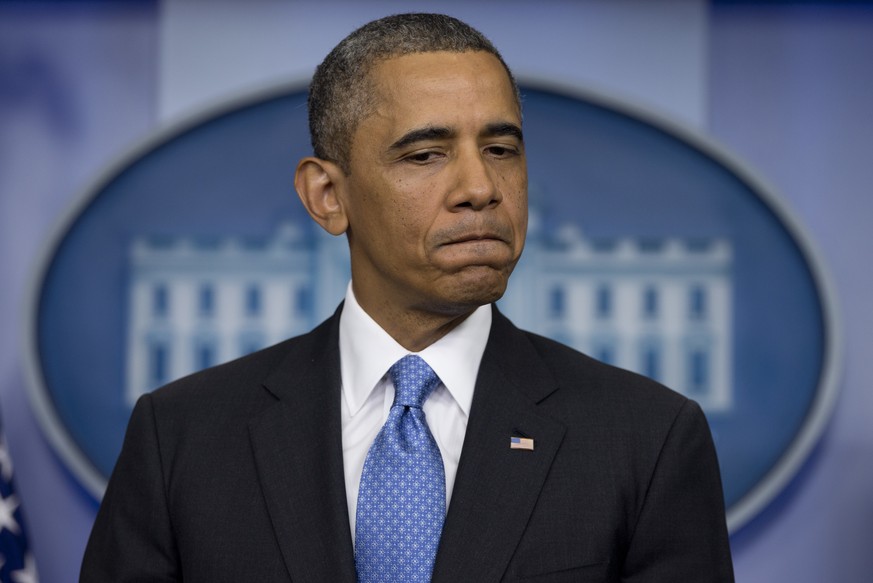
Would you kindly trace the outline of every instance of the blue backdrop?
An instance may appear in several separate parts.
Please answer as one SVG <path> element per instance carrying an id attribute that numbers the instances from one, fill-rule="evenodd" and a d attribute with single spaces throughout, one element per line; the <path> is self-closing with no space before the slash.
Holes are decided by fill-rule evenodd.
<path id="1" fill-rule="evenodd" d="M 676 103 L 698 98 L 700 115 L 680 120 L 721 142 L 775 188 L 822 252 L 845 317 L 838 332 L 845 348 L 840 401 L 812 458 L 773 505 L 733 538 L 738 581 L 865 580 L 873 564 L 870 529 L 873 434 L 866 420 L 872 410 L 869 326 L 873 313 L 863 291 L 873 289 L 863 262 L 873 238 L 866 227 L 873 210 L 865 189 L 873 177 L 863 152 L 873 151 L 873 121 L 865 114 L 873 94 L 873 71 L 864 65 L 873 54 L 873 11 L 866 5 L 836 6 L 699 2 L 696 10 L 663 7 L 660 26 L 698 35 L 704 70 L 687 69 L 703 90 L 677 92 Z M 0 2 L 0 331 L 0 403 L 40 571 L 45 581 L 73 581 L 96 506 L 48 445 L 26 395 L 29 378 L 20 331 L 30 324 L 26 310 L 36 291 L 28 282 L 56 224 L 113 160 L 177 114 L 197 111 L 212 103 L 171 74 L 191 51 L 177 43 L 227 31 L 203 14 L 203 30 L 179 33 L 197 7 L 141 2 L 114 4 Z M 774 385 L 808 392 L 821 350 L 820 314 L 793 239 L 773 227 L 755 196 L 737 197 L 737 179 L 701 155 L 647 126 L 625 125 L 634 139 L 621 138 L 621 121 L 574 106 L 566 109 L 560 95 L 532 93 L 525 129 L 530 143 L 549 140 L 549 149 L 530 146 L 531 176 L 552 216 L 578 216 L 586 233 L 597 236 L 682 234 L 730 236 L 740 261 L 736 302 L 755 309 L 739 310 L 735 335 L 757 342 L 737 351 L 736 386 L 757 386 L 770 374 Z M 173 232 L 176 224 L 191 227 L 190 212 L 210 213 L 215 222 L 231 216 L 239 230 L 260 232 L 270 217 L 293 203 L 289 177 L 306 144 L 296 139 L 286 151 L 269 147 L 303 131 L 299 97 L 277 102 L 281 115 L 240 118 L 238 131 L 251 136 L 204 160 L 190 139 L 185 173 L 170 184 L 148 183 L 148 192 L 125 199 L 104 194 L 71 230 L 78 242 L 56 258 L 58 285 L 42 300 L 49 314 L 41 338 L 49 369 L 79 385 L 116 383 L 122 348 L 105 339 L 120 337 L 118 317 L 107 314 L 108 332 L 88 325 L 90 315 L 110 309 L 123 280 L 118 242 L 132 236 L 123 226 L 147 221 Z M 533 24 L 520 2 L 493 16 L 487 4 L 436 6 L 469 20 L 493 38 L 512 64 L 518 50 L 535 53 L 528 60 L 518 57 L 526 74 L 579 86 L 589 75 L 597 89 L 663 111 L 671 103 L 663 85 L 684 86 L 680 79 L 647 79 L 659 101 L 649 105 L 623 83 L 629 73 L 613 50 L 638 41 L 633 1 L 622 10 L 591 3 L 570 10 L 559 3 L 542 9 Z M 263 26 L 266 39 L 255 43 L 264 61 L 281 62 L 274 77 L 246 78 L 211 95 L 212 102 L 302 75 L 328 48 L 272 55 L 269 40 L 280 46 L 289 41 L 273 35 L 277 12 L 287 16 L 287 28 L 323 38 L 325 48 L 368 18 L 406 8 L 393 2 L 347 10 L 338 22 L 323 18 L 327 7 L 310 4 L 290 10 L 279 1 L 248 8 L 242 28 Z M 749 444 L 720 450 L 723 468 L 740 462 L 776 421 L 789 427 L 804 416 L 804 405 L 775 390 L 745 431 Z M 571 35 L 549 35 L 550 26 L 566 28 L 568 20 L 609 22 L 597 59 L 617 65 L 608 72 L 594 70 Z M 221 76 L 235 71 L 230 55 L 224 68 L 209 72 L 207 63 L 189 62 L 191 75 Z M 76 279 L 74 265 L 85 256 L 104 258 L 90 269 L 93 279 Z M 116 417 L 98 408 L 81 412 L 121 433 Z M 252 213 L 242 192 L 276 193 L 258 204 L 261 213 Z M 91 367 L 82 354 L 97 345 L 108 364 Z M 774 450 L 755 452 L 765 468 L 783 437 L 765 440 Z M 700 190 L 725 193 L 722 202 L 701 204 Z M 181 190 L 199 193 L 190 209 L 173 197 Z M 613 166 L 618 159 L 638 160 L 633 172 L 618 173 Z M 725 492 L 731 502 L 746 486 L 739 480 Z M 737 406 L 763 398 L 740 391 Z M 735 431 L 711 416 L 715 433 Z M 111 187 L 120 189 L 133 175 L 121 173 Z M 591 133 L 568 131 L 582 123 Z M 544 71 L 534 70 L 529 62 L 542 62 Z M 65 408 L 85 407 L 74 399 Z M 156 165 L 166 149 L 153 154 Z M 89 230 L 87 220 L 104 226 Z M 639 197 L 641 184 L 651 196 Z"/>

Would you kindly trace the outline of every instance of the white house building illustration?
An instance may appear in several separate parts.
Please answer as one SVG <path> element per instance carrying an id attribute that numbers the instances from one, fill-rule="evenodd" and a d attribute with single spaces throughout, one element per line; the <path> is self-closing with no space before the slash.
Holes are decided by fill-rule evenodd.
<path id="1" fill-rule="evenodd" d="M 518 326 L 563 342 L 604 361 L 645 374 L 697 400 L 710 413 L 730 410 L 732 399 L 732 248 L 726 239 L 689 240 L 674 238 L 651 239 L 628 237 L 605 240 L 590 240 L 574 225 L 565 225 L 553 233 L 543 233 L 533 215 L 526 249 L 500 307 Z M 284 222 L 273 235 L 258 240 L 227 237 L 209 240 L 189 238 L 135 239 L 130 248 L 126 383 L 126 396 L 131 405 L 140 395 L 182 375 L 228 360 L 308 330 L 330 314 L 342 298 L 349 276 L 346 240 Z"/>
<path id="2" fill-rule="evenodd" d="M 141 238 L 134 241 L 130 249 L 129 299 L 127 341 L 126 395 L 131 405 L 142 394 L 181 376 L 237 357 L 309 330 L 333 311 L 342 297 L 349 279 L 348 252 L 345 240 L 301 229 L 290 223 L 283 223 L 272 236 L 259 239 L 223 238 L 214 240 L 191 238 L 162 239 Z"/>

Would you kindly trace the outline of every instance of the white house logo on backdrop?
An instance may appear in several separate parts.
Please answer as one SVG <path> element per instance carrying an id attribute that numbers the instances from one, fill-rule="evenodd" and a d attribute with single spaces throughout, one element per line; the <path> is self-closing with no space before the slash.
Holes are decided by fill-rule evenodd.
<path id="1" fill-rule="evenodd" d="M 336 308 L 332 299 L 342 295 L 349 278 L 348 252 L 344 239 L 303 231 L 286 222 L 266 237 L 245 239 L 229 237 L 206 241 L 190 238 L 157 240 L 147 237 L 135 239 L 129 251 L 129 273 L 125 390 L 127 403 L 132 407 L 141 395 L 181 376 L 224 362 L 310 330 L 318 323 L 314 315 Z M 330 297 L 332 305 L 315 305 Z"/>
<path id="2" fill-rule="evenodd" d="M 652 377 L 695 399 L 709 412 L 725 412 L 731 405 L 730 351 L 731 343 L 731 246 L 727 240 L 644 240 L 588 241 L 575 225 L 568 224 L 551 239 L 535 228 L 529 233 L 524 271 L 503 307 L 508 316 L 522 327 L 557 339 L 602 360 Z M 272 236 L 247 240 L 231 237 L 208 241 L 186 238 L 168 240 L 136 239 L 130 250 L 127 316 L 126 397 L 131 408 L 140 395 L 183 375 L 224 362 L 310 330 L 317 322 L 312 316 L 335 307 L 331 304 L 314 309 L 318 299 L 342 296 L 350 273 L 345 240 L 318 233 L 306 233 L 285 222 Z"/>
<path id="3" fill-rule="evenodd" d="M 531 219 L 526 249 L 499 307 L 521 327 L 549 336 L 608 362 L 651 376 L 699 401 L 708 415 L 721 462 L 730 527 L 736 530 L 770 501 L 795 473 L 822 430 L 834 398 L 836 353 L 829 290 L 808 243 L 781 204 L 729 159 L 705 141 L 598 99 L 523 87 L 531 196 Z M 284 86 L 267 95 L 234 104 L 151 139 L 97 182 L 73 213 L 48 253 L 33 301 L 30 352 L 34 402 L 49 437 L 84 485 L 99 497 L 118 453 L 131 407 L 140 395 L 184 374 L 222 362 L 311 329 L 335 309 L 349 280 L 346 240 L 328 236 L 312 223 L 291 191 L 295 161 L 309 152 L 304 92 Z"/>

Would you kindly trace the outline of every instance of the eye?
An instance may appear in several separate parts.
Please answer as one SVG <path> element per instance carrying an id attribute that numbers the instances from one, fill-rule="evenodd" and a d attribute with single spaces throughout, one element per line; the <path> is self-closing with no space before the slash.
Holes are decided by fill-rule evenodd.
<path id="1" fill-rule="evenodd" d="M 441 156 L 440 152 L 432 150 L 424 150 L 412 153 L 403 158 L 403 160 L 414 164 L 426 164 L 434 161 Z"/>
<path id="2" fill-rule="evenodd" d="M 503 144 L 493 144 L 485 147 L 485 152 L 492 157 L 500 159 L 510 158 L 519 155 L 520 151 L 519 148 L 513 145 Z"/>

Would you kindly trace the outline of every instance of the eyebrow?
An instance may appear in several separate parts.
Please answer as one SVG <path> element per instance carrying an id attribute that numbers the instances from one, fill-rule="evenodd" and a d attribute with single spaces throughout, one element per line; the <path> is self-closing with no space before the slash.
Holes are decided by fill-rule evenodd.
<path id="1" fill-rule="evenodd" d="M 403 149 L 415 143 L 423 141 L 447 139 L 455 136 L 455 131 L 447 127 L 430 126 L 412 130 L 403 135 L 387 149 L 391 151 Z"/>
<path id="2" fill-rule="evenodd" d="M 452 128 L 439 126 L 429 126 L 422 128 L 416 129 L 409 131 L 389 146 L 388 151 L 402 150 L 413 144 L 424 141 L 449 139 L 455 136 L 456 132 Z M 507 122 L 499 122 L 486 125 L 480 135 L 483 137 L 488 137 L 509 136 L 514 137 L 523 143 L 523 133 L 520 127 L 515 124 Z"/>
<path id="3" fill-rule="evenodd" d="M 481 134 L 484 137 L 492 137 L 507 136 L 514 137 L 523 143 L 524 141 L 522 129 L 516 124 L 508 122 L 501 122 L 499 123 L 488 124 L 485 129 Z"/>

